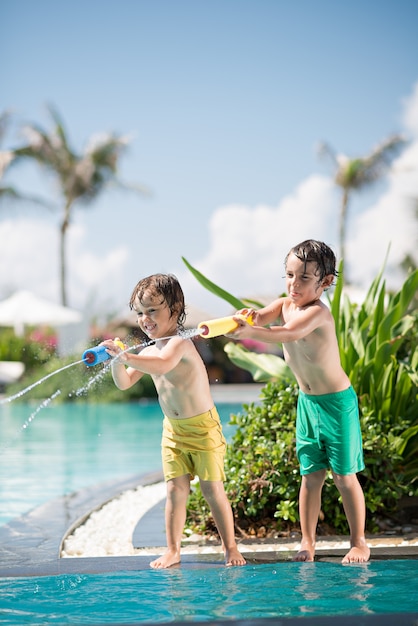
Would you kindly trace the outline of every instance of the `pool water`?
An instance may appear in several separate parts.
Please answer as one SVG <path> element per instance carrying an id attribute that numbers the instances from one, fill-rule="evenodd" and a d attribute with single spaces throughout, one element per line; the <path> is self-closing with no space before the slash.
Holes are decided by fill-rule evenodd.
<path id="1" fill-rule="evenodd" d="M 417 561 L 391 560 L 352 566 L 324 562 L 304 564 L 287 562 L 274 564 L 248 565 L 242 568 L 215 567 L 203 569 L 176 569 L 155 571 L 121 572 L 98 575 L 70 575 L 38 578 L 0 579 L 0 624 L 77 624 L 132 623 L 242 619 L 337 615 L 359 615 L 393 613 L 411 613 L 418 610 L 418 601 L 410 585 L 418 575 Z"/>
<path id="2" fill-rule="evenodd" d="M 51 404 L 40 410 L 38 405 L 14 403 L 0 405 L 0 525 L 54 498 L 97 484 L 161 470 L 161 457 L 160 446 L 162 427 L 162 412 L 157 402 L 128 404 Z M 241 404 L 217 404 L 226 438 L 231 436 L 234 427 L 228 425 L 230 414 L 241 410 Z"/>
<path id="3" fill-rule="evenodd" d="M 418 560 L 377 561 L 361 565 L 343 566 L 339 563 L 320 562 L 304 564 L 287 562 L 251 565 L 241 568 L 226 568 L 215 561 L 206 567 L 198 563 L 168 570 L 117 571 L 99 575 L 75 574 L 39 577 L 0 578 L 0 624 L 121 624 L 180 621 L 198 621 L 327 615 L 409 613 L 418 611 L 418 603 L 413 589 L 418 573 Z M 161 469 L 160 450 L 162 415 L 158 404 L 56 404 L 52 402 L 46 407 L 16 403 L 0 405 L 0 525 L 49 500 L 93 485 L 155 471 Z M 217 404 L 227 440 L 235 428 L 228 425 L 230 414 L 242 411 L 240 404 Z"/>

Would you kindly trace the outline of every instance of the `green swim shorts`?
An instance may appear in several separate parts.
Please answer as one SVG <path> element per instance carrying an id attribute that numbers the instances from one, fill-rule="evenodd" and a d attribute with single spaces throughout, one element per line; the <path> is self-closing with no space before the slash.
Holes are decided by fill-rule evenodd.
<path id="1" fill-rule="evenodd" d="M 347 390 L 331 394 L 311 395 L 299 391 L 296 426 L 296 450 L 300 466 L 300 474 L 305 475 L 323 469 L 331 468 L 334 473 L 344 475 L 356 473 L 364 469 L 362 442 L 359 417 L 358 402 L 354 389 L 350 386 Z"/>

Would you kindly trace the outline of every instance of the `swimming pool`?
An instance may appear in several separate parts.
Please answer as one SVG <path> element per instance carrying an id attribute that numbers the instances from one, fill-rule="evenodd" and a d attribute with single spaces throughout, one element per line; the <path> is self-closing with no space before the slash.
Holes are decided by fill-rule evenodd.
<path id="1" fill-rule="evenodd" d="M 55 497 L 67 494 L 100 483 L 155 471 L 161 469 L 160 445 L 162 428 L 162 412 L 157 402 L 131 404 L 51 404 L 37 413 L 38 405 L 13 403 L 0 406 L 0 525 Z M 241 411 L 241 404 L 217 404 L 226 438 L 230 436 L 233 427 L 228 426 L 230 413 Z"/>
<path id="2" fill-rule="evenodd" d="M 337 616 L 358 616 L 352 623 L 360 626 L 365 623 L 358 618 L 377 615 L 382 618 L 373 624 L 417 624 L 410 613 L 417 610 L 417 600 L 412 588 L 418 573 L 416 561 L 373 561 L 367 564 L 344 567 L 337 563 L 286 563 L 266 564 L 236 568 L 215 567 L 202 569 L 174 569 L 157 571 L 115 572 L 98 575 L 71 575 L 36 578 L 0 579 L 0 623 L 5 625 L 40 624 L 121 624 L 237 620 L 258 620 L 264 618 L 305 617 L 308 626 L 314 616 L 334 616 L 333 624 L 338 624 Z M 392 620 L 384 616 L 398 612 L 397 618 Z M 402 621 L 402 612 L 407 621 Z"/>
<path id="3" fill-rule="evenodd" d="M 211 557 L 204 562 L 190 557 L 184 559 L 180 568 L 158 571 L 148 569 L 148 563 L 139 570 L 113 566 L 102 573 L 85 573 L 76 561 L 62 569 L 58 566 L 56 575 L 22 575 L 0 578 L 0 624 L 119 624 L 237 620 L 258 620 L 264 618 L 294 619 L 301 617 L 354 615 L 363 617 L 382 616 L 380 624 L 413 624 L 412 616 L 418 609 L 415 589 L 418 572 L 418 560 L 387 560 L 343 567 L 339 562 L 319 562 L 304 564 L 287 562 L 250 564 L 243 568 L 225 568 L 219 558 Z M 27 426 L 28 419 L 40 407 L 18 403 L 0 406 L 1 449 L 0 460 L 0 490 L 1 524 L 59 496 L 100 484 L 160 469 L 161 412 L 157 403 L 105 405 L 86 404 L 50 405 L 37 413 Z M 228 424 L 230 412 L 240 412 L 241 404 L 218 404 L 217 404 L 227 439 L 234 430 Z M 393 613 L 398 615 L 392 622 L 383 620 Z"/>

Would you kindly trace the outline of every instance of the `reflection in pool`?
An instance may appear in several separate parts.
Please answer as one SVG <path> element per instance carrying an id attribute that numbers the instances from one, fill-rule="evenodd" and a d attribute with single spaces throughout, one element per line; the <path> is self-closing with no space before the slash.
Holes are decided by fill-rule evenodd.
<path id="1" fill-rule="evenodd" d="M 222 566 L 203 569 L 144 570 L 137 572 L 115 572 L 99 575 L 70 575 L 39 578 L 0 579 L 0 593 L 2 600 L 0 624 L 81 624 L 128 623 L 270 618 L 275 617 L 311 617 L 321 615 L 361 615 L 417 611 L 416 594 L 411 593 L 411 581 L 415 580 L 418 573 L 416 561 L 392 560 L 344 567 L 339 564 L 321 562 L 305 564 L 287 562 L 274 564 L 248 565 L 243 568 L 226 568 Z"/>

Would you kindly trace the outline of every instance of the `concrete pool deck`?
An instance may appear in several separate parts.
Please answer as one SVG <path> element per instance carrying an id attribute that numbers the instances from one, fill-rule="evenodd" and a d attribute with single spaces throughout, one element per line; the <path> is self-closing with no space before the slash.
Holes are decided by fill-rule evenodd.
<path id="1" fill-rule="evenodd" d="M 141 518 L 135 528 L 132 540 L 135 550 L 134 555 L 126 556 L 74 557 L 62 559 L 61 554 L 64 539 L 76 528 L 82 525 L 93 512 L 128 490 L 157 483 L 163 478 L 159 472 L 141 476 L 136 476 L 121 482 L 108 483 L 55 499 L 0 527 L 0 577 L 18 577 L 110 572 L 149 569 L 149 562 L 163 551 L 165 543 L 164 528 L 164 505 L 163 501 L 151 507 Z M 249 564 L 290 561 L 297 548 L 295 540 L 277 539 L 279 540 L 244 540 L 239 542 L 239 547 Z M 392 559 L 418 559 L 418 536 L 407 536 L 400 537 L 376 536 L 367 538 L 371 549 L 371 560 Z M 181 567 L 186 568 L 223 566 L 223 556 L 220 546 L 209 541 L 199 545 L 186 545 L 183 552 Z M 347 549 L 340 543 L 347 538 L 335 537 L 319 538 L 315 560 L 340 562 Z"/>

